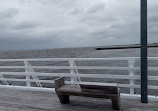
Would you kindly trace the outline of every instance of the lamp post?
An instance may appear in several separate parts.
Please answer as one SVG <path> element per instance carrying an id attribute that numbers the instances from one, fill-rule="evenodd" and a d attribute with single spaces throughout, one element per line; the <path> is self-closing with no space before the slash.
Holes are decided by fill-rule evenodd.
<path id="1" fill-rule="evenodd" d="M 148 66 L 147 51 L 147 0 L 141 0 L 141 102 L 144 103 L 148 103 L 148 78 L 147 80 L 148 74 Z"/>

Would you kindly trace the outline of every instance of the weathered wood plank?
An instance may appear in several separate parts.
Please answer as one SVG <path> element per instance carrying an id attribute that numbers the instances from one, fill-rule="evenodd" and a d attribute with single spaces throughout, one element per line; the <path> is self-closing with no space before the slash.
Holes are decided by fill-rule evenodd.
<path id="1" fill-rule="evenodd" d="M 57 89 L 62 86 L 65 85 L 64 79 L 65 78 L 61 77 L 55 80 L 55 89 Z"/>
<path id="2" fill-rule="evenodd" d="M 89 85 L 81 84 L 80 86 L 82 91 L 84 92 L 97 93 L 111 94 L 118 94 L 117 88 L 118 90 L 117 84 L 116 86 L 112 85 L 114 86 L 107 86 L 93 85 Z"/>
<path id="3" fill-rule="evenodd" d="M 59 104 L 58 97 L 53 93 L 49 92 L 31 91 L 27 91 L 12 89 L 1 88 L 0 91 L 0 111 L 116 111 L 111 108 L 110 107 L 109 100 L 107 99 L 98 99 L 92 98 L 80 97 L 72 96 L 71 98 L 71 102 L 68 104 L 67 105 Z M 123 99 L 121 100 L 122 106 L 123 107 L 121 107 L 123 111 L 157 111 L 158 107 L 158 102 L 151 102 L 151 100 L 149 104 L 142 104 L 139 100 Z"/>
<path id="4" fill-rule="evenodd" d="M 59 95 L 58 93 L 58 97 L 61 103 L 64 104 L 69 103 L 69 95 Z"/>

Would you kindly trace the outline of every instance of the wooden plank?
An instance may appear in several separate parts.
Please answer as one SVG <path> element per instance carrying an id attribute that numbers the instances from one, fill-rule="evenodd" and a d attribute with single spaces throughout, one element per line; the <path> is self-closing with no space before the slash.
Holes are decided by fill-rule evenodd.
<path id="1" fill-rule="evenodd" d="M 80 84 L 82 92 L 96 93 L 110 94 L 118 94 L 117 88 L 118 90 L 117 85 L 117 83 L 115 87 L 114 85 L 112 86 L 104 86 L 94 85 L 90 85 Z"/>
<path id="2" fill-rule="evenodd" d="M 61 77 L 57 79 L 55 79 L 55 89 L 57 89 L 64 85 L 65 85 L 64 79 L 65 78 Z"/>
<path id="3" fill-rule="evenodd" d="M 83 92 L 79 86 L 77 85 L 65 85 L 61 87 L 56 90 L 58 94 L 63 95 L 68 95 L 81 96 L 90 97 L 101 98 L 105 98 L 109 99 L 117 96 L 115 95 L 117 94 L 100 93 L 96 91 L 96 92 L 91 91 L 93 92 Z"/>
<path id="4" fill-rule="evenodd" d="M 81 88 L 77 85 L 65 85 L 57 89 L 58 92 L 70 92 L 71 90 L 71 93 L 82 93 Z"/>

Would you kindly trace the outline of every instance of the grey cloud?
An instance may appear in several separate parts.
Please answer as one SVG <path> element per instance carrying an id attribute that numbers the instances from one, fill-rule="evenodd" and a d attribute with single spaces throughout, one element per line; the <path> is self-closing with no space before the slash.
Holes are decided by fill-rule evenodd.
<path id="1" fill-rule="evenodd" d="M 39 24 L 30 22 L 24 22 L 20 23 L 14 26 L 14 29 L 21 30 L 23 30 L 35 28 L 39 26 Z"/>
<path id="2" fill-rule="evenodd" d="M 88 14 L 91 13 L 96 13 L 101 11 L 105 11 L 104 10 L 106 6 L 106 4 L 104 3 L 98 3 L 94 5 L 93 5 L 87 9 L 86 13 Z"/>
<path id="3" fill-rule="evenodd" d="M 77 0 L 59 0 L 61 1 L 57 0 L 30 0 L 30 2 L 28 2 L 27 1 L 27 0 L 26 1 L 25 3 L 31 3 L 32 2 L 33 3 L 39 3 L 44 5 L 48 5 L 51 4 L 52 6 L 52 4 L 61 6 L 65 8 L 69 8 L 75 4 L 77 4 L 75 3 L 79 1 Z"/>
<path id="4" fill-rule="evenodd" d="M 0 10 L 0 30 L 1 28 L 0 32 L 6 30 L 6 29 L 11 27 L 14 22 L 14 18 L 18 15 L 19 11 L 17 8 L 6 8 L 8 9 L 4 9 Z"/>
<path id="5" fill-rule="evenodd" d="M 84 12 L 84 10 L 82 9 L 77 8 L 73 9 L 71 12 L 70 10 L 70 14 L 75 15 L 79 14 L 83 14 Z"/>
<path id="6" fill-rule="evenodd" d="M 32 3 L 32 0 L 19 0 L 19 3 L 23 4 L 26 3 Z"/>
<path id="7" fill-rule="evenodd" d="M 0 11 L 0 19 L 10 19 L 16 16 L 18 13 L 19 12 L 18 9 L 14 8 L 10 8 L 5 10 Z"/>

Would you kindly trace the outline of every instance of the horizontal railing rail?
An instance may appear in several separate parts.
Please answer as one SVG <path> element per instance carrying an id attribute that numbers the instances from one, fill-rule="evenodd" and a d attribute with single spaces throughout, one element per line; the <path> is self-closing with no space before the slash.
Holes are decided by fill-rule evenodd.
<path id="1" fill-rule="evenodd" d="M 100 60 L 140 60 L 140 57 L 113 57 L 111 58 L 39 58 L 25 59 L 0 59 L 0 62 L 7 61 L 14 61 L 12 62 L 17 61 L 25 61 L 23 60 L 32 61 L 67 61 L 71 60 L 84 61 L 89 61 L 94 60 L 92 61 L 97 60 L 97 61 Z M 148 60 L 158 60 L 158 57 L 148 57 Z"/>

